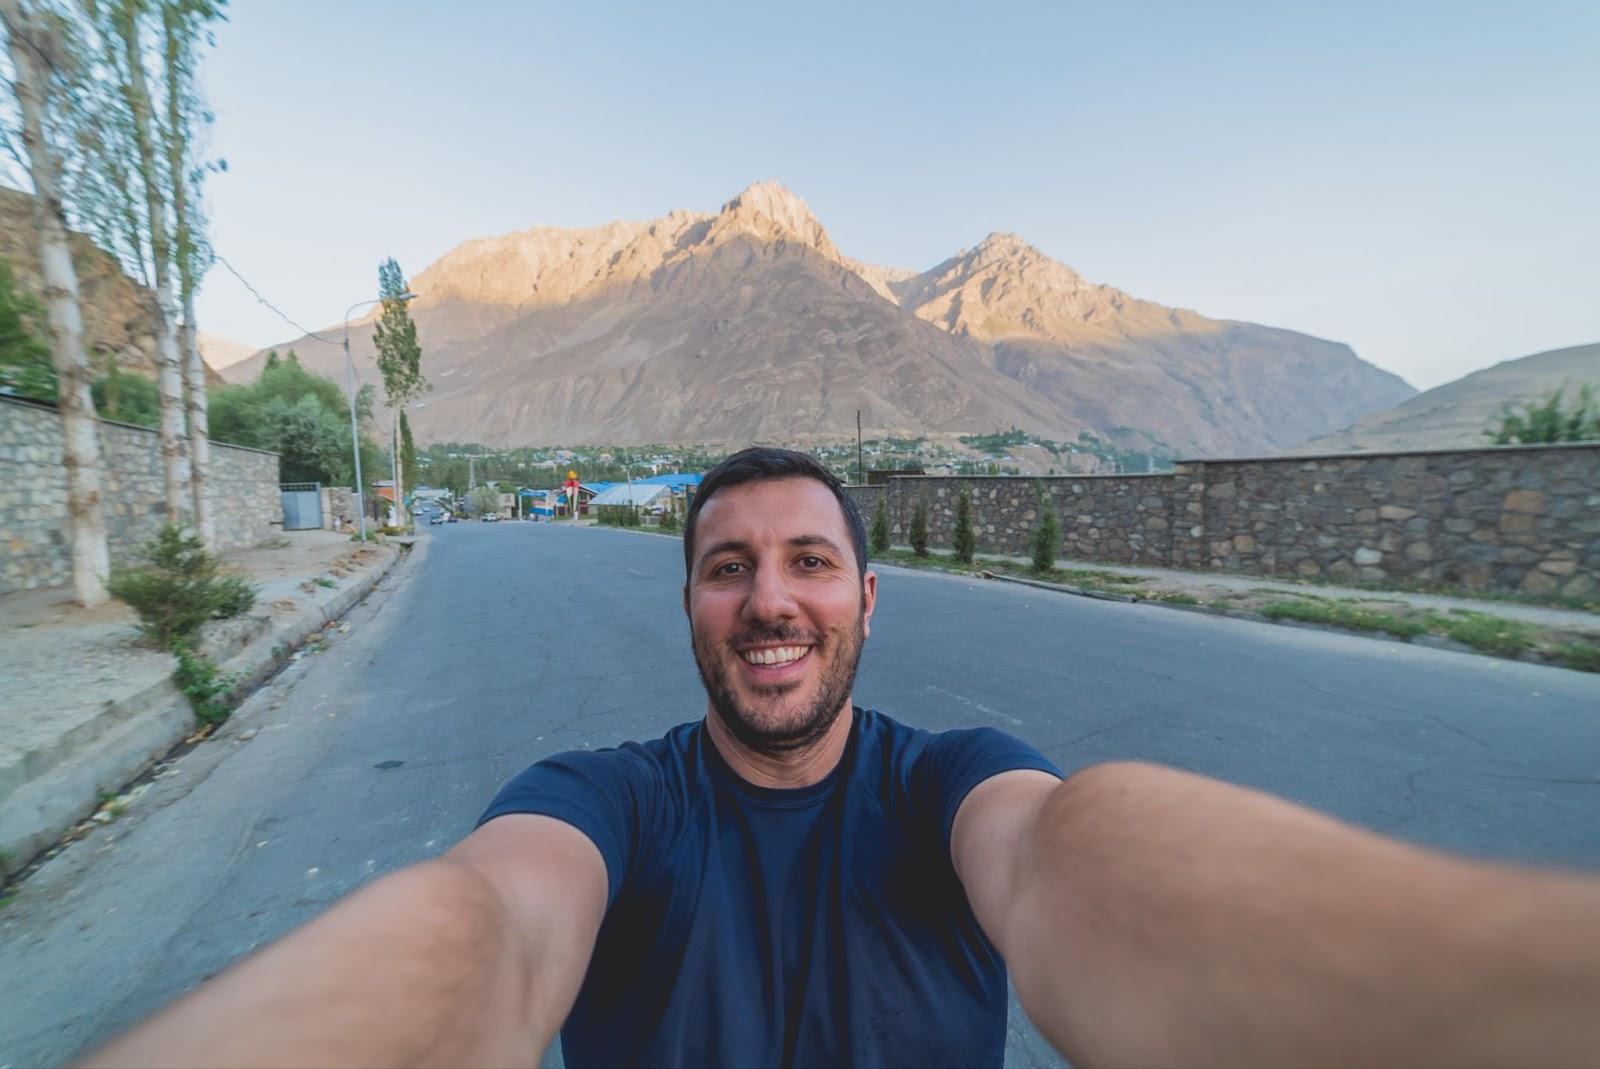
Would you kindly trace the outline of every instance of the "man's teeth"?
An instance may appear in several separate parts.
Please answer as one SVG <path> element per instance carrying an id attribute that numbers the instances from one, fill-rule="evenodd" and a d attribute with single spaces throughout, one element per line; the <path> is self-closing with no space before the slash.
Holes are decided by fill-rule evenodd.
<path id="1" fill-rule="evenodd" d="M 785 664 L 799 659 L 808 651 L 809 647 L 803 646 L 771 648 L 745 651 L 742 655 L 747 662 L 756 665 L 764 665 Z"/>

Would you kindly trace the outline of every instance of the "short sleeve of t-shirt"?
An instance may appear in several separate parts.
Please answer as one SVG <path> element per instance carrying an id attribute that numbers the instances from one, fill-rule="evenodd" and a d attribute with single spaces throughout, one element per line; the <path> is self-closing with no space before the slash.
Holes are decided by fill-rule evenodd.
<path id="1" fill-rule="evenodd" d="M 995 729 L 986 727 L 943 732 L 934 737 L 920 755 L 917 770 L 917 780 L 922 800 L 938 818 L 942 841 L 948 850 L 953 822 L 961 804 L 972 789 L 985 780 L 1002 772 L 1027 769 L 1043 771 L 1061 778 L 1061 770 L 1031 745 Z"/>
<path id="2" fill-rule="evenodd" d="M 614 901 L 631 866 L 639 862 L 640 843 L 646 839 L 642 825 L 656 812 L 655 797 L 659 792 L 659 768 L 648 752 L 634 743 L 621 748 L 556 754 L 529 767 L 502 788 L 479 820 L 477 827 L 506 814 L 547 815 L 576 827 L 595 843 L 607 867 L 608 903 Z"/>

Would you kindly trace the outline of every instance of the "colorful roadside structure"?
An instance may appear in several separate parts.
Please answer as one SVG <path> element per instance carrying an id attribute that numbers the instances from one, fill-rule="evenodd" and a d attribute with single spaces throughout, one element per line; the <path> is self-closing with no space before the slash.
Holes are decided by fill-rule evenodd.
<path id="1" fill-rule="evenodd" d="M 664 510 L 669 508 L 680 516 L 684 514 L 702 478 L 702 473 L 674 473 L 631 479 L 635 504 L 646 503 L 647 509 L 659 505 Z M 566 490 L 560 487 L 546 489 L 530 488 L 520 490 L 526 515 L 546 519 L 558 519 L 570 516 Z M 624 499 L 597 501 L 600 496 L 611 493 L 620 487 L 625 498 L 629 493 L 629 482 L 596 481 L 579 483 L 578 492 L 579 515 L 589 515 L 593 505 L 629 503 Z"/>
<path id="2" fill-rule="evenodd" d="M 559 487 L 548 489 L 523 489 L 519 491 L 523 501 L 526 515 L 543 519 L 556 519 L 570 516 L 567 490 Z M 603 482 L 591 484 L 585 483 L 579 485 L 577 493 L 579 515 L 587 514 L 590 501 L 613 484 Z"/>
<path id="3" fill-rule="evenodd" d="M 614 484 L 593 498 L 589 504 L 591 508 L 602 508 L 610 506 L 630 506 L 648 511 L 670 507 L 673 495 L 671 486 L 636 482 Z"/>

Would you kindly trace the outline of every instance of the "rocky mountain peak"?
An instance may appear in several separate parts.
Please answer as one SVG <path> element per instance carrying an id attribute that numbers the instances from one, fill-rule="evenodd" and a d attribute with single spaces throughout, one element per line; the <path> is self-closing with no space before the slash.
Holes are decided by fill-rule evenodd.
<path id="1" fill-rule="evenodd" d="M 837 262 L 843 259 L 825 230 L 802 198 L 776 181 L 767 180 L 754 183 L 723 205 L 712 230 L 719 232 L 743 231 L 767 241 L 784 240 L 798 240 Z"/>

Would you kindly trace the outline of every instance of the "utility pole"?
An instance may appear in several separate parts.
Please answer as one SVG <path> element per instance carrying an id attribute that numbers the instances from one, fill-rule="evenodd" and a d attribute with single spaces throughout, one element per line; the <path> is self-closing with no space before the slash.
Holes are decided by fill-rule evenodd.
<path id="1" fill-rule="evenodd" d="M 858 485 L 865 485 L 863 462 L 862 431 L 861 424 L 861 413 L 859 408 L 856 413 L 857 433 L 857 450 Z"/>

